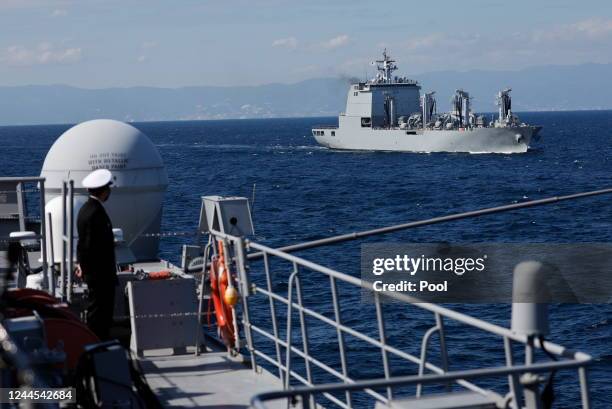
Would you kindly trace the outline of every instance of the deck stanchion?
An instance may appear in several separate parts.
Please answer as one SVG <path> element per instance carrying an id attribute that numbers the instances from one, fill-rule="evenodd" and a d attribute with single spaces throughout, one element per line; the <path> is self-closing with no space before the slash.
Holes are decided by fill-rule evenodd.
<path id="1" fill-rule="evenodd" d="M 298 312 L 300 320 L 300 326 L 302 337 L 303 348 L 304 356 L 304 362 L 306 370 L 307 378 L 308 382 L 312 384 L 312 379 L 311 368 L 309 358 L 310 358 L 309 349 L 309 343 L 307 327 L 304 310 L 303 309 L 303 297 L 301 285 L 301 281 L 299 275 L 299 268 L 297 263 L 293 263 L 293 266 L 295 274 L 295 282 L 297 295 L 298 307 L 299 305 Z"/>
<path id="2" fill-rule="evenodd" d="M 48 228 L 49 234 L 47 238 L 49 245 L 49 250 L 50 262 L 48 265 L 50 278 L 49 283 L 50 293 L 55 297 L 55 283 L 54 268 L 55 256 L 54 251 L 55 253 L 53 238 L 53 231 L 52 214 L 48 212 Z"/>
<path id="3" fill-rule="evenodd" d="M 279 335 L 277 318 L 274 299 L 269 295 L 273 293 L 270 271 L 269 258 L 267 253 L 264 253 L 263 262 L 264 260 L 264 269 L 266 277 L 266 282 L 271 316 L 275 347 L 277 359 L 277 365 L 279 372 L 279 377 L 283 385 L 285 384 L 285 380 L 284 373 L 282 369 L 282 365 L 281 350 L 279 342 Z"/>
<path id="4" fill-rule="evenodd" d="M 62 247 L 62 255 L 60 267 L 60 279 L 61 297 L 62 301 L 66 301 L 66 260 L 67 256 L 66 241 L 66 232 L 67 228 L 66 223 L 66 194 L 67 186 L 65 180 L 62 185 L 61 191 L 62 203 L 61 207 L 62 209 L 62 230 L 61 228 L 62 236 L 62 241 L 61 239 Z"/>
<path id="5" fill-rule="evenodd" d="M 286 348 L 285 371 L 285 389 L 289 389 L 290 384 L 291 370 L 291 360 L 292 338 L 292 319 L 293 297 L 293 284 L 298 272 L 294 271 L 290 276 L 288 281 L 287 310 L 286 341 Z"/>
<path id="6" fill-rule="evenodd" d="M 591 409 L 590 400 L 590 395 L 588 387 L 588 381 L 587 370 L 585 366 L 578 368 L 580 382 L 580 386 L 582 405 L 583 409 Z"/>
<path id="7" fill-rule="evenodd" d="M 249 351 L 253 371 L 257 372 L 257 364 L 254 349 L 255 349 L 253 340 L 248 301 L 250 288 L 249 287 L 248 273 L 246 265 L 246 258 L 244 252 L 244 241 L 240 236 L 233 241 L 234 254 L 236 261 L 235 263 L 238 271 L 238 275 L 240 282 L 240 291 L 243 307 L 243 322 L 247 343 L 247 347 Z"/>
<path id="8" fill-rule="evenodd" d="M 435 313 L 435 318 L 438 329 L 439 340 L 440 344 L 441 362 L 442 368 L 444 372 L 448 372 L 449 367 L 448 356 L 448 352 L 446 342 L 445 334 L 445 330 L 443 318 L 439 313 Z M 449 382 L 447 385 L 447 390 L 452 390 L 451 384 Z"/>
<path id="9" fill-rule="evenodd" d="M 43 280 L 44 285 L 46 285 L 49 292 L 52 296 L 55 296 L 55 283 L 52 270 L 50 271 L 48 262 L 46 230 L 45 209 L 45 179 L 43 178 L 39 181 L 40 195 L 40 201 L 39 203 L 41 219 L 41 224 L 40 228 L 41 230 L 41 248 L 42 270 L 45 280 Z"/>
<path id="10" fill-rule="evenodd" d="M 512 409 L 520 409 L 522 406 L 522 388 L 518 376 L 515 374 L 509 374 L 508 377 L 509 387 L 510 393 L 513 398 L 512 403 Z M 504 344 L 506 363 L 507 367 L 512 367 L 514 365 L 514 361 L 512 347 L 512 342 L 508 336 L 504 336 Z"/>
<path id="11" fill-rule="evenodd" d="M 72 278 L 74 271 L 74 266 L 73 262 L 74 254 L 74 244 L 73 246 L 74 238 L 74 181 L 70 179 L 68 187 L 68 200 L 69 198 L 68 209 L 69 207 L 67 218 L 68 216 L 68 241 L 67 245 L 68 249 L 68 264 L 67 279 L 67 299 L 70 304 L 72 301 Z"/>
<path id="12" fill-rule="evenodd" d="M 385 379 L 389 379 L 391 376 L 389 362 L 388 357 L 388 353 L 385 347 L 386 345 L 386 333 L 384 317 L 382 305 L 380 300 L 380 296 L 379 292 L 375 291 L 374 296 L 378 326 L 379 336 L 380 342 L 382 346 L 381 349 Z M 387 387 L 387 399 L 390 401 L 393 397 L 393 392 L 391 387 Z"/>
<path id="13" fill-rule="evenodd" d="M 209 237 L 209 241 L 205 246 L 203 252 L 202 274 L 199 287 L 198 306 L 197 316 L 198 328 L 196 332 L 196 336 L 195 355 L 198 356 L 201 351 L 201 344 L 202 320 L 204 299 L 204 295 L 206 287 L 206 270 L 210 253 L 211 243 L 212 237 Z"/>
<path id="14" fill-rule="evenodd" d="M 338 299 L 337 284 L 335 278 L 332 276 L 330 276 L 330 285 L 335 318 L 337 336 L 338 340 L 341 364 L 342 372 L 344 377 L 348 379 L 348 371 L 344 339 L 344 335 L 339 326 L 342 322 L 341 318 L 340 307 Z M 352 397 L 350 391 L 345 391 L 347 405 L 352 408 Z"/>

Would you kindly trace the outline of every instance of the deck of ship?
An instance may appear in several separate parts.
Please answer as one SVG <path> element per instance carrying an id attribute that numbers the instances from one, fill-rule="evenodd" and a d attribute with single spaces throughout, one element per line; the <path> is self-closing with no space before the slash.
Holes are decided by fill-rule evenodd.
<path id="1" fill-rule="evenodd" d="M 249 402 L 252 396 L 263 391 L 283 389 L 280 380 L 265 370 L 256 373 L 245 363 L 239 359 L 230 357 L 227 353 L 215 347 L 211 350 L 209 345 L 209 350 L 196 357 L 193 352 L 181 355 L 170 355 L 171 350 L 162 350 L 147 352 L 140 362 L 147 381 L 149 385 L 164 407 L 175 408 L 206 408 L 237 409 L 249 407 Z M 277 405 L 270 405 L 271 408 L 278 407 L 287 407 L 284 401 L 279 401 Z"/>

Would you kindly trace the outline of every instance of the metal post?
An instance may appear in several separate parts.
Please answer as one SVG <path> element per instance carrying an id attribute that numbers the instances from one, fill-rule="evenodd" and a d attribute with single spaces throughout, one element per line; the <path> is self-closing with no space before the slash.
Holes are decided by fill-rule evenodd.
<path id="1" fill-rule="evenodd" d="M 20 231 L 26 231 L 26 223 L 25 219 L 26 215 L 26 210 L 24 201 L 23 184 L 21 181 L 16 184 L 16 195 L 19 219 L 19 227 Z"/>
<path id="2" fill-rule="evenodd" d="M 384 316 L 381 303 L 380 302 L 380 296 L 379 292 L 374 292 L 375 303 L 379 334 L 380 343 L 382 344 L 381 351 L 382 356 L 385 379 L 389 379 L 391 375 L 390 370 L 388 359 L 388 354 L 384 346 L 386 346 L 386 333 L 385 329 Z M 392 400 L 393 393 L 391 387 L 387 387 L 387 397 L 389 401 Z"/>
<path id="3" fill-rule="evenodd" d="M 528 365 L 532 364 L 534 360 L 534 336 L 532 335 L 528 335 L 527 337 L 527 341 L 525 345 L 525 364 Z"/>
<path id="4" fill-rule="evenodd" d="M 523 392 L 525 400 L 525 407 L 528 409 L 542 409 L 542 403 L 539 390 L 539 378 L 537 374 L 527 372 L 529 373 L 522 374 L 521 381 L 523 388 Z M 525 345 L 525 365 L 531 365 L 534 361 L 534 335 L 528 335 L 526 344 Z"/>
<path id="5" fill-rule="evenodd" d="M 55 296 L 55 284 L 53 275 L 52 271 L 49 271 L 48 264 L 46 241 L 46 231 L 45 208 L 45 179 L 41 179 L 39 183 L 40 191 L 40 201 L 39 205 L 40 209 L 41 229 L 41 247 L 42 269 L 43 273 L 46 277 L 46 284 L 47 288 L 52 296 Z"/>
<path id="6" fill-rule="evenodd" d="M 424 374 L 426 364 L 427 360 L 427 352 L 429 340 L 434 333 L 439 330 L 437 325 L 427 330 L 422 339 L 421 352 L 418 372 L 419 376 L 423 376 Z M 421 396 L 422 392 L 422 384 L 417 382 L 416 395 L 417 398 Z"/>
<path id="7" fill-rule="evenodd" d="M 519 377 L 515 374 L 510 374 L 512 375 L 508 375 L 509 386 L 510 392 L 513 397 L 512 406 L 513 409 L 520 409 L 522 406 L 522 389 L 521 385 L 519 381 Z M 514 363 L 511 340 L 506 335 L 504 338 L 504 345 L 506 361 L 506 366 L 511 367 L 515 364 Z"/>
<path id="8" fill-rule="evenodd" d="M 275 310 L 275 303 L 273 298 L 269 295 L 273 292 L 272 287 L 269 264 L 269 258 L 267 253 L 264 253 L 263 262 L 264 260 L 264 269 L 266 276 L 266 280 L 270 310 L 272 321 L 272 326 L 278 366 L 279 373 L 279 377 L 281 380 L 281 382 L 284 386 L 285 382 L 284 373 L 282 369 L 282 365 L 281 350 L 279 342 L 279 335 L 276 311 Z"/>
<path id="9" fill-rule="evenodd" d="M 448 353 L 446 344 L 444 326 L 443 317 L 439 313 L 435 313 L 436 324 L 438 328 L 438 332 L 440 345 L 441 360 L 442 368 L 444 372 L 448 372 Z M 447 383 L 447 388 L 450 392 L 452 389 L 451 383 Z"/>
<path id="10" fill-rule="evenodd" d="M 67 283 L 67 299 L 69 303 L 72 301 L 72 278 L 74 270 L 73 262 L 74 252 L 73 246 L 74 238 L 74 193 L 74 181 L 70 179 L 69 183 L 68 198 L 69 198 L 68 225 L 69 230 L 68 235 L 68 260 Z"/>
<path id="11" fill-rule="evenodd" d="M 245 242 L 242 237 L 238 237 L 234 240 L 235 262 L 237 267 L 240 287 L 240 292 L 246 297 L 250 297 L 251 291 L 250 278 L 248 274 L 248 261 L 246 256 L 245 247 Z"/>
<path id="12" fill-rule="evenodd" d="M 286 348 L 285 371 L 285 379 L 284 388 L 288 391 L 290 384 L 291 359 L 292 337 L 292 313 L 293 301 L 292 297 L 293 287 L 293 283 L 297 275 L 297 271 L 294 271 L 290 276 L 288 281 L 287 310 L 286 340 Z"/>
<path id="13" fill-rule="evenodd" d="M 240 294 L 242 299 L 243 309 L 243 319 L 245 333 L 247 340 L 247 345 L 250 355 L 253 371 L 257 372 L 257 364 L 255 354 L 254 352 L 255 348 L 253 341 L 252 331 L 249 310 L 248 298 L 250 289 L 249 286 L 248 274 L 246 264 L 246 260 L 244 242 L 242 238 L 237 238 L 234 242 L 234 253 L 236 257 L 235 263 L 237 268 L 241 287 Z"/>
<path id="14" fill-rule="evenodd" d="M 54 259 L 55 261 L 54 254 L 53 232 L 52 221 L 52 214 L 48 212 L 47 217 L 48 215 L 48 220 L 49 234 L 47 239 L 49 240 L 50 257 L 51 261 L 49 267 L 49 268 L 53 277 L 53 273 Z M 54 288 L 55 286 L 55 280 L 52 280 L 53 286 Z M 54 289 L 53 287 L 53 295 L 54 293 L 55 287 Z"/>
<path id="15" fill-rule="evenodd" d="M 583 409 L 590 409 L 590 397 L 588 385 L 588 381 L 587 370 L 585 366 L 578 368 L 580 383 L 581 397 Z"/>
<path id="16" fill-rule="evenodd" d="M 196 332 L 196 336 L 195 355 L 198 356 L 201 351 L 201 342 L 202 322 L 202 318 L 204 298 L 204 294 L 206 286 L 206 269 L 208 261 L 211 244 L 211 238 L 209 238 L 209 242 L 207 244 L 204 248 L 203 254 L 202 275 L 200 282 L 199 291 L 199 295 L 197 317 L 198 327 Z"/>
<path id="17" fill-rule="evenodd" d="M 341 325 L 341 316 L 337 290 L 337 286 L 335 278 L 332 276 L 330 276 L 330 284 L 335 317 L 336 327 L 340 357 L 343 376 L 346 378 L 348 377 L 348 372 L 346 355 L 344 339 L 343 333 L 339 326 Z M 352 408 L 352 399 L 350 391 L 346 391 L 345 394 L 347 405 Z"/>
<path id="18" fill-rule="evenodd" d="M 61 191 L 62 203 L 62 241 L 61 239 L 62 247 L 62 255 L 60 269 L 60 285 L 61 297 L 62 301 L 66 301 L 66 259 L 67 255 L 66 248 L 66 192 L 67 185 L 66 182 L 63 182 Z"/>
<path id="19" fill-rule="evenodd" d="M 310 362 L 309 345 L 307 326 L 305 318 L 305 314 L 303 310 L 303 303 L 302 294 L 301 281 L 299 277 L 299 269 L 298 265 L 294 261 L 293 265 L 295 274 L 296 274 L 295 278 L 299 310 L 300 323 L 302 336 L 304 357 L 304 360 L 308 382 L 312 385 L 312 378 Z"/>

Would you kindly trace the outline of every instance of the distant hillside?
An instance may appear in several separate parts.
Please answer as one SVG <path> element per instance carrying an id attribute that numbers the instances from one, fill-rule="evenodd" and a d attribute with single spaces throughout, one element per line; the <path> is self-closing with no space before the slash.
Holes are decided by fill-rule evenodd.
<path id="1" fill-rule="evenodd" d="M 63 85 L 0 87 L 0 125 L 23 124 L 72 123 L 94 118 L 112 118 L 128 121 L 184 120 L 203 119 L 291 117 L 314 116 L 335 116 L 344 109 L 348 83 L 346 79 L 333 78 L 307 80 L 294 84 L 273 84 L 257 86 L 215 87 L 210 86 L 170 89 L 166 88 L 144 87 L 97 89 L 82 89 Z M 514 91 L 513 109 L 517 111 L 612 109 L 612 65 L 600 64 L 587 64 L 575 66 L 547 66 L 530 68 L 519 71 L 475 71 L 461 72 L 445 71 L 414 75 L 406 74 L 420 81 L 424 90 L 437 92 L 439 110 L 448 110 L 450 97 L 456 88 L 462 88 L 470 92 L 474 99 L 473 104 L 477 111 L 495 111 L 494 96 L 497 90 L 510 85 Z"/>

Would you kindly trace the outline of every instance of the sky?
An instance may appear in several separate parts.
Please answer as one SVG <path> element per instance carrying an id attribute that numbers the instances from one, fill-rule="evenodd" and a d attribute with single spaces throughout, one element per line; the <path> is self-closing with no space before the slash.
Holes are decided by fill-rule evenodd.
<path id="1" fill-rule="evenodd" d="M 396 60 L 402 75 L 451 70 L 516 70 L 532 66 L 556 64 L 612 63 L 612 0 L 519 0 L 407 1 L 309 0 L 305 1 L 247 0 L 0 0 L 0 86 L 51 84 L 62 84 L 88 88 L 147 86 L 161 87 L 251 85 L 275 83 L 292 83 L 311 78 L 347 76 L 364 78 L 373 74 L 372 60 L 376 59 L 385 47 Z"/>

